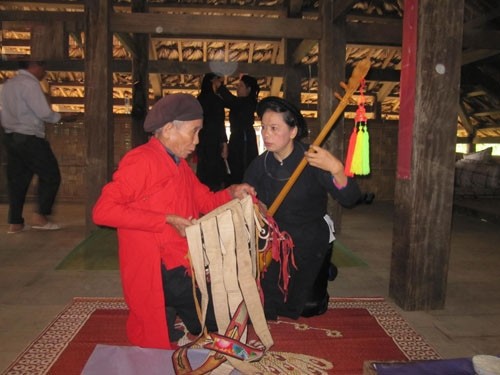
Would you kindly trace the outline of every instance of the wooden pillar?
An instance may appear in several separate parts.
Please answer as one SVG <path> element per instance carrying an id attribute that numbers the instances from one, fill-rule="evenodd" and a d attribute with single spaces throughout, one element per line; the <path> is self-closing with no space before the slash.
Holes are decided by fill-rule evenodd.
<path id="1" fill-rule="evenodd" d="M 286 68 L 283 84 L 284 97 L 296 106 L 300 111 L 301 103 L 301 76 L 298 67 L 299 61 L 295 61 L 294 54 L 300 44 L 301 41 L 296 39 L 284 40 L 284 60 Z M 287 17 L 292 18 L 299 18 L 302 16 L 301 7 L 297 6 L 297 2 L 289 4 Z"/>
<path id="2" fill-rule="evenodd" d="M 300 109 L 301 103 L 301 75 L 297 65 L 294 60 L 293 54 L 299 44 L 299 40 L 285 40 L 285 59 L 286 71 L 283 83 L 284 97 Z"/>
<path id="3" fill-rule="evenodd" d="M 398 305 L 407 310 L 436 309 L 442 308 L 445 302 L 450 244 L 457 115 L 459 96 L 464 0 L 406 0 L 403 24 L 403 53 L 401 83 L 401 103 L 399 127 L 397 177 L 396 182 L 392 256 L 389 293 Z"/>
<path id="4" fill-rule="evenodd" d="M 64 29 L 64 23 L 61 21 L 50 21 L 52 22 L 40 23 L 34 23 L 31 29 L 31 58 L 34 60 L 54 60 L 63 61 L 66 59 L 68 51 L 68 44 L 67 35 Z"/>
<path id="5" fill-rule="evenodd" d="M 87 142 L 87 151 L 86 188 L 87 192 L 86 207 L 86 217 L 87 233 L 95 229 L 91 216 L 92 209 L 101 192 L 102 187 L 110 180 L 114 165 L 113 155 L 114 133 L 112 91 L 113 87 L 112 80 L 112 34 L 109 29 L 110 15 L 112 11 L 111 2 L 106 0 L 86 0 L 85 5 L 85 111 L 84 120 Z"/>
<path id="6" fill-rule="evenodd" d="M 131 140 L 132 148 L 147 142 L 148 137 L 143 128 L 144 121 L 148 110 L 149 86 L 148 64 L 149 58 L 149 45 L 150 41 L 149 34 L 133 34 L 134 46 L 135 53 L 132 59 L 132 80 L 133 84 L 132 91 L 132 110 L 131 112 L 132 124 Z M 148 12 L 146 0 L 132 0 L 131 8 L 132 12 Z"/>
<path id="7" fill-rule="evenodd" d="M 322 128 L 329 119 L 339 102 L 334 96 L 334 92 L 338 92 L 343 95 L 342 89 L 340 87 L 340 82 L 346 81 L 345 72 L 346 46 L 345 16 L 334 20 L 333 15 L 333 0 L 321 0 L 319 14 L 320 14 L 322 34 L 319 44 L 318 79 L 318 117 Z M 334 127 L 324 146 L 326 148 L 342 161 L 344 158 L 344 117 L 341 116 Z M 328 211 L 335 223 L 336 232 L 340 232 L 341 228 L 341 206 L 336 202 L 330 199 L 329 204 Z"/>

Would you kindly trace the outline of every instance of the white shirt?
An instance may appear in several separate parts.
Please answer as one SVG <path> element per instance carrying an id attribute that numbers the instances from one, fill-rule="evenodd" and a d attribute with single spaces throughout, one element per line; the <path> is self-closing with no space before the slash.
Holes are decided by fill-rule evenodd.
<path id="1" fill-rule="evenodd" d="M 1 119 L 1 123 L 6 133 L 19 133 L 29 135 L 34 135 L 40 138 L 45 138 L 45 122 L 54 123 L 60 121 L 61 115 L 50 108 L 37 78 L 26 70 L 20 69 L 17 75 L 6 81 L 0 94 Z"/>

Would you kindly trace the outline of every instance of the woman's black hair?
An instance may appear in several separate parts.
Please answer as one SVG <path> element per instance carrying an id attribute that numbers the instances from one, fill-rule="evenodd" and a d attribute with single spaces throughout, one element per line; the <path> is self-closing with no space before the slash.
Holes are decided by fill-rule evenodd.
<path id="1" fill-rule="evenodd" d="M 241 82 L 242 80 L 246 86 L 251 89 L 249 96 L 255 100 L 256 101 L 257 101 L 260 90 L 260 88 L 257 81 L 254 77 L 248 75 L 244 75 L 240 78 Z"/>
<path id="2" fill-rule="evenodd" d="M 293 104 L 286 100 L 278 97 L 273 96 L 269 96 L 261 100 L 258 104 L 257 108 L 257 112 L 258 116 L 262 119 L 262 117 L 267 110 L 270 110 L 277 113 L 281 113 L 286 124 L 291 127 L 297 127 L 297 134 L 296 139 L 299 140 L 304 137 L 308 135 L 308 131 L 307 124 L 303 116 L 297 108 Z"/>
<path id="3" fill-rule="evenodd" d="M 214 78 L 219 77 L 220 77 L 220 75 L 216 73 L 209 73 L 205 74 L 202 81 L 200 93 L 202 94 L 207 93 L 212 93 L 213 91 L 212 82 Z"/>

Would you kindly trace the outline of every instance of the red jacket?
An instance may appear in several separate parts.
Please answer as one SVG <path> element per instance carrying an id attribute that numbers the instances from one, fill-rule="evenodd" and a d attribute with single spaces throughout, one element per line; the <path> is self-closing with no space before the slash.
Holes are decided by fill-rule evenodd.
<path id="1" fill-rule="evenodd" d="M 127 325 L 127 332 L 130 342 L 137 346 L 170 349 L 161 276 L 161 260 L 169 270 L 182 265 L 189 269 L 189 262 L 187 258 L 188 247 L 186 238 L 179 235 L 175 228 L 165 222 L 167 214 L 173 214 L 188 218 L 196 218 L 229 201 L 231 197 L 227 190 L 215 193 L 211 192 L 205 185 L 201 184 L 185 160 L 181 159 L 178 166 L 161 143 L 154 137 L 149 142 L 130 151 L 122 159 L 112 181 L 103 188 L 102 193 L 93 209 L 93 219 L 96 224 L 117 228 L 119 251 L 120 272 L 125 300 L 130 310 Z"/>

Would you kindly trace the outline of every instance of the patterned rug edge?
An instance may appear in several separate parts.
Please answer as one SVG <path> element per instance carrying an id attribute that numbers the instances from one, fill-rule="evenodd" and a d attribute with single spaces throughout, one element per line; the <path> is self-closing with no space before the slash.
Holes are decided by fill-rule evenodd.
<path id="1" fill-rule="evenodd" d="M 94 311 L 100 309 L 128 309 L 123 297 L 74 297 L 34 340 L 22 351 L 5 371 L 3 375 L 13 374 L 23 366 L 23 358 L 29 358 L 30 364 L 33 364 L 33 358 L 40 358 L 39 362 L 30 375 L 43 375 L 47 373 Z M 377 321 L 380 326 L 410 361 L 415 360 L 441 359 L 440 355 L 427 343 L 393 307 L 389 305 L 383 297 L 330 297 L 329 308 L 362 308 L 367 310 Z M 48 344 L 54 348 L 54 353 L 47 352 L 44 348 L 44 344 Z M 61 320 L 63 324 L 55 324 Z M 412 336 L 412 340 L 407 339 Z"/>

